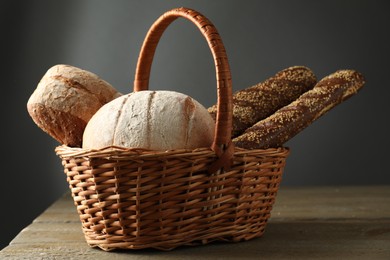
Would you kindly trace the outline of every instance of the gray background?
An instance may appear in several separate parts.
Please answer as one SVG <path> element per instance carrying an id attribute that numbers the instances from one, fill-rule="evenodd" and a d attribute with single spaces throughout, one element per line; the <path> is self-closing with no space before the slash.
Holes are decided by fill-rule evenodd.
<path id="1" fill-rule="evenodd" d="M 282 186 L 327 185 L 373 185 L 390 184 L 390 176 L 387 164 L 389 143 L 388 112 L 390 43 L 388 36 L 390 30 L 389 1 L 341 1 L 337 0 L 317 1 L 157 1 L 19 1 L 0 1 L 1 37 L 1 76 L 2 80 L 1 125 L 2 146 L 0 237 L 0 248 L 5 245 L 25 226 L 68 189 L 61 163 L 54 153 L 54 149 L 58 144 L 34 124 L 26 111 L 26 103 L 44 73 L 52 66 L 60 63 L 73 65 L 96 73 L 123 93 L 131 92 L 137 58 L 144 37 L 151 24 L 164 12 L 175 7 L 185 6 L 196 9 L 208 17 L 216 26 L 225 44 L 231 67 L 234 91 L 245 88 L 264 80 L 285 68 L 295 65 L 304 65 L 312 69 L 319 79 L 339 69 L 356 69 L 366 77 L 367 83 L 357 95 L 336 107 L 286 144 L 292 150 L 285 172 Z M 214 64 L 206 43 L 196 27 L 182 18 L 171 25 L 162 38 L 154 60 L 151 79 L 151 89 L 172 89 L 191 95 L 207 107 L 216 102 Z"/>

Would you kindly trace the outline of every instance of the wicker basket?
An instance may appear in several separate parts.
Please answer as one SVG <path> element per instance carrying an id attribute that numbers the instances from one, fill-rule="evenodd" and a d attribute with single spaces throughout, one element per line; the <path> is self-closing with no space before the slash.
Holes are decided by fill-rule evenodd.
<path id="1" fill-rule="evenodd" d="M 165 13 L 153 24 L 146 37 L 139 56 L 135 78 L 134 92 L 147 89 L 152 60 L 160 37 L 169 24 L 179 17 L 187 18 L 198 27 L 207 40 L 215 61 L 217 81 L 218 109 L 214 144 L 209 148 L 202 148 L 191 150 L 156 151 L 115 147 L 93 150 L 60 146 L 56 148 L 57 155 L 61 158 L 87 243 L 93 247 L 98 247 L 104 250 L 154 248 L 164 250 L 170 250 L 179 246 L 205 244 L 215 241 L 230 241 L 234 242 L 248 240 L 262 235 L 274 203 L 289 150 L 283 147 L 263 150 L 259 149 L 247 150 L 233 147 L 231 142 L 232 108 L 232 89 L 229 65 L 223 44 L 215 28 L 209 20 L 194 10 L 179 7 Z"/>

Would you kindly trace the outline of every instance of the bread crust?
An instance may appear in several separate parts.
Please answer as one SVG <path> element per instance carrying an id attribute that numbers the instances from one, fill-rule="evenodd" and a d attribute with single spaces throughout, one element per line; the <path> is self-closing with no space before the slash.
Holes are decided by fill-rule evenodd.
<path id="1" fill-rule="evenodd" d="M 297 98 L 306 91 L 314 87 L 314 86 L 317 81 L 316 77 L 310 69 L 304 66 L 292 66 L 276 73 L 274 76 L 258 84 L 238 91 L 233 94 L 233 108 L 232 137 L 235 137 L 241 134 L 248 128 L 260 120 L 266 118 L 280 108 L 288 104 Z M 214 119 L 216 119 L 217 108 L 216 104 L 207 109 Z"/>
<path id="2" fill-rule="evenodd" d="M 85 128 L 86 122 L 78 117 L 66 112 L 44 106 L 38 103 L 28 104 L 27 108 L 29 113 L 32 117 L 37 125 L 45 132 L 61 143 L 66 144 L 70 146 L 79 147 L 82 142 L 83 129 Z"/>
<path id="3" fill-rule="evenodd" d="M 154 150 L 191 149 L 206 147 L 210 147 L 213 141 L 215 128 L 215 123 L 205 108 L 199 102 L 184 94 L 172 91 L 155 91 L 145 90 L 143 91 L 135 92 L 125 95 L 110 102 L 97 111 L 88 123 L 85 129 L 83 139 L 83 148 L 88 149 L 97 149 L 109 146 L 118 146 L 130 148 L 140 148 Z"/>
<path id="4" fill-rule="evenodd" d="M 238 147 L 249 149 L 262 149 L 281 146 L 334 107 L 357 93 L 365 84 L 365 80 L 362 74 L 354 70 L 339 70 L 325 77 L 318 82 L 313 89 L 306 92 L 293 102 L 279 109 L 273 114 L 265 119 L 261 120 L 248 129 L 241 135 L 233 139 L 233 143 Z"/>
<path id="5" fill-rule="evenodd" d="M 82 135 L 86 124 L 96 111 L 102 106 L 113 99 L 122 95 L 107 82 L 98 77 L 96 74 L 68 65 L 60 64 L 52 67 L 48 70 L 39 82 L 37 87 L 27 102 L 27 109 L 29 114 L 35 123 L 45 132 L 62 144 L 74 147 L 81 147 Z"/>

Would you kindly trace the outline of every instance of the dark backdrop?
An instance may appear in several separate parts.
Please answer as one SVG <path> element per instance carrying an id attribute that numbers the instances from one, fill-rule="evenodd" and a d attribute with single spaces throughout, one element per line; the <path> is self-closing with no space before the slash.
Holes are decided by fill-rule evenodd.
<path id="1" fill-rule="evenodd" d="M 0 248 L 5 245 L 25 226 L 68 189 L 61 163 L 53 151 L 57 143 L 36 126 L 27 114 L 26 103 L 42 76 L 51 66 L 62 63 L 73 65 L 96 73 L 123 93 L 131 92 L 137 58 L 144 37 L 151 24 L 164 12 L 175 7 L 185 6 L 196 9 L 208 17 L 216 26 L 224 42 L 228 54 L 232 72 L 234 90 L 242 89 L 264 80 L 278 71 L 293 65 L 305 65 L 312 69 L 319 79 L 339 69 L 356 69 L 366 76 L 367 82 L 361 92 L 332 110 L 286 144 L 291 150 L 282 185 L 371 185 L 390 184 L 390 174 L 386 164 L 389 144 L 387 104 L 389 95 L 389 47 L 390 17 L 389 1 L 342 1 L 336 0 L 312 1 L 150 1 L 24 1 L 9 0 L 0 2 L 1 35 L 1 89 L 2 93 L 1 112 L 2 160 L 0 197 L 1 201 L 0 228 Z M 216 102 L 214 65 L 210 52 L 205 41 L 196 27 L 182 18 L 170 26 L 162 38 L 154 60 L 151 81 L 151 89 L 173 89 L 190 95 L 208 107 Z"/>

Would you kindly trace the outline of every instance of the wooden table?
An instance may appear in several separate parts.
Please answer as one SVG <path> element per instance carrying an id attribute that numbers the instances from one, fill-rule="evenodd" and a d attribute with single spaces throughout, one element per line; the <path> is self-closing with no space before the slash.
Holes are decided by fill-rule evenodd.
<path id="1" fill-rule="evenodd" d="M 183 247 L 167 252 L 155 250 L 123 251 L 105 252 L 99 249 L 89 247 L 85 242 L 76 210 L 69 194 L 63 196 L 16 236 L 9 246 L 0 251 L 0 259 L 136 259 L 140 260 L 157 259 L 310 259 L 390 259 L 390 186 L 357 186 L 352 187 L 281 187 L 276 200 L 269 223 L 263 236 L 249 241 L 237 243 L 218 243 L 194 247 Z"/>

